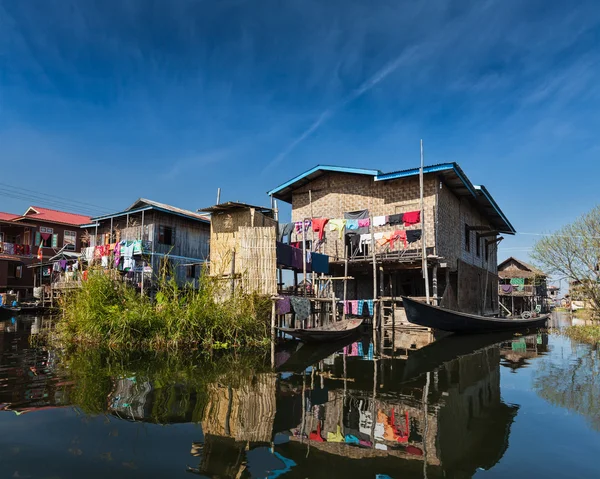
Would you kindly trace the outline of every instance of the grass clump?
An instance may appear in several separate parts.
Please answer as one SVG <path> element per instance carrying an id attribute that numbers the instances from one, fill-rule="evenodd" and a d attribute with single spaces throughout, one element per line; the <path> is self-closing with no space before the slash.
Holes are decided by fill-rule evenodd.
<path id="1" fill-rule="evenodd" d="M 112 349 L 149 349 L 160 350 L 196 347 L 219 348 L 254 347 L 267 345 L 269 336 L 270 299 L 254 294 L 238 294 L 231 298 L 218 300 L 225 297 L 223 289 L 215 279 L 203 274 L 197 289 L 178 286 L 174 279 L 169 279 L 164 275 L 160 278 L 153 298 L 141 295 L 131 285 L 112 278 L 100 270 L 90 270 L 81 288 L 61 299 L 62 317 L 55 329 L 55 339 L 62 344 L 76 343 L 108 347 Z"/>
<path id="2" fill-rule="evenodd" d="M 600 343 L 600 324 L 593 324 L 591 325 L 577 325 L 571 326 L 565 329 L 564 333 L 570 338 L 582 342 L 592 344 L 596 344 Z"/>

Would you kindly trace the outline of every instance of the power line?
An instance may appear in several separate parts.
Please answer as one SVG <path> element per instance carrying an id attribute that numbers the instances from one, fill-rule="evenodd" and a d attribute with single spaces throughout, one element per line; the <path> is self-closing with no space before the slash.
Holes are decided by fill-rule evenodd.
<path id="1" fill-rule="evenodd" d="M 9 184 L 3 183 L 0 182 L 0 187 L 10 190 L 14 190 L 16 193 L 21 194 L 29 193 L 30 195 L 35 196 L 42 199 L 49 198 L 55 199 L 63 203 L 72 204 L 76 204 L 90 208 L 96 210 L 102 211 L 106 211 L 104 206 L 97 205 L 85 202 L 79 200 L 75 200 L 51 194 L 41 192 L 34 190 L 24 188 L 20 187 L 16 187 Z"/>
<path id="2" fill-rule="evenodd" d="M 53 200 L 33 195 L 23 194 L 19 194 L 15 192 L 0 189 L 0 196 L 2 196 L 20 200 L 40 202 L 48 206 L 49 207 L 58 208 L 72 212 L 84 212 L 85 214 L 92 213 L 96 214 L 101 213 L 105 213 L 107 209 L 95 209 L 84 207 L 70 203 Z"/>
<path id="3" fill-rule="evenodd" d="M 593 239 L 600 239 L 600 236 L 594 236 L 572 235 L 564 235 L 552 233 L 537 233 L 521 232 L 516 233 L 522 235 L 543 236 L 557 237 L 572 238 Z"/>

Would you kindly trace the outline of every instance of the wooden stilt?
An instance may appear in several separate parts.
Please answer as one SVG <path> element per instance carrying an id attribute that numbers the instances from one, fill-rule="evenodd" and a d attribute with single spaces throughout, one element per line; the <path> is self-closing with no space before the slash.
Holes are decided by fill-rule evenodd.
<path id="1" fill-rule="evenodd" d="M 374 234 L 373 217 L 370 217 L 370 225 L 371 243 L 372 257 L 373 279 L 373 290 L 374 312 L 372 320 L 372 326 L 374 333 L 377 327 L 376 314 L 377 284 L 377 273 L 376 258 L 375 245 Z"/>
<path id="2" fill-rule="evenodd" d="M 271 367 L 274 368 L 275 366 L 275 353 L 276 331 L 276 299 L 272 300 L 271 323 Z"/>

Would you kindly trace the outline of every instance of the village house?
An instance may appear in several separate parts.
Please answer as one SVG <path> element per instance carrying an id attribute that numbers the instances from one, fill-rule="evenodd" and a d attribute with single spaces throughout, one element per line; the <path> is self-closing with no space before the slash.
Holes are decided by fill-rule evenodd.
<path id="1" fill-rule="evenodd" d="M 5 213 L 0 213 L 0 292 L 13 291 L 21 298 L 31 296 L 35 284 L 41 280 L 31 266 L 37 262 L 37 258 L 40 253 L 43 258 L 50 258 L 63 251 L 78 252 L 81 248 L 79 228 L 82 224 L 89 223 L 90 217 L 36 206 L 31 206 L 21 215 Z M 46 270 L 47 279 L 50 275 Z"/>
<path id="2" fill-rule="evenodd" d="M 509 257 L 498 265 L 499 285 L 498 290 L 501 304 L 504 310 L 512 315 L 518 315 L 532 311 L 545 312 L 547 308 L 547 295 L 548 297 L 547 278 L 548 275 L 535 266 L 513 257 Z"/>
<path id="3" fill-rule="evenodd" d="M 192 283 L 197 286 L 202 266 L 209 258 L 210 219 L 197 213 L 146 199 L 140 198 L 125 210 L 116 213 L 95 217 L 82 226 L 84 247 L 82 258 L 85 265 L 97 259 L 99 265 L 107 268 L 112 261 L 115 269 L 130 277 L 131 282 L 143 289 L 152 287 L 154 279 L 163 272 L 170 277 L 174 277 L 179 285 Z M 115 243 L 125 242 L 133 248 L 131 257 L 125 256 L 119 251 L 121 258 L 120 263 L 116 264 L 113 250 Z"/>
<path id="4" fill-rule="evenodd" d="M 455 162 L 424 167 L 423 173 L 424 210 L 420 213 L 420 169 L 416 168 L 387 173 L 378 170 L 318 165 L 268 192 L 272 198 L 292 205 L 292 223 L 312 220 L 313 227 L 304 233 L 310 251 L 316 251 L 329 255 L 331 275 L 353 277 L 347 284 L 346 298 L 358 300 L 372 298 L 397 298 L 401 295 L 425 297 L 425 290 L 422 272 L 422 247 L 426 250 L 431 294 L 436 302 L 447 308 L 474 313 L 498 312 L 497 244 L 502 238 L 501 234 L 514 234 L 515 230 L 485 187 L 474 185 Z M 359 219 L 362 232 L 344 229 L 343 221 Z M 294 231 L 286 238 L 293 243 L 302 241 L 302 235 Z M 320 222 L 322 233 L 313 230 Z"/>

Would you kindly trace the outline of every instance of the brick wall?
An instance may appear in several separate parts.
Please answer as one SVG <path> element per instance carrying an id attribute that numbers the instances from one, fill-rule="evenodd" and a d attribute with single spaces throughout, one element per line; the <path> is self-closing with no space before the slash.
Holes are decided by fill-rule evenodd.
<path id="1" fill-rule="evenodd" d="M 300 221 L 304 218 L 318 217 L 343 218 L 345 212 L 368 209 L 371 216 L 391 215 L 420 209 L 419 177 L 377 182 L 369 176 L 339 173 L 327 173 L 293 192 L 292 207 L 292 221 Z M 425 222 L 420 224 L 408 227 L 405 229 L 422 229 L 425 223 L 427 247 L 435 247 L 435 213 L 437 180 L 431 176 L 424 179 Z M 330 232 L 326 226 L 325 253 L 331 256 L 343 256 L 343 240 L 339 238 L 338 232 Z M 383 227 L 376 227 L 375 232 L 392 231 L 400 227 L 387 225 Z M 301 241 L 301 236 L 293 235 L 292 241 Z M 312 206 L 309 201 L 309 189 L 312 196 Z M 306 238 L 311 239 L 310 229 Z M 415 245 L 420 248 L 421 243 Z"/>

